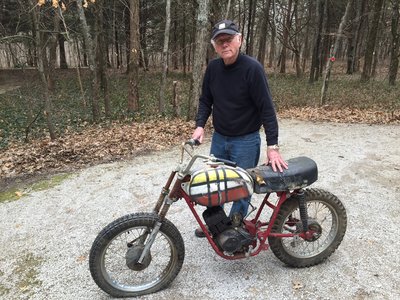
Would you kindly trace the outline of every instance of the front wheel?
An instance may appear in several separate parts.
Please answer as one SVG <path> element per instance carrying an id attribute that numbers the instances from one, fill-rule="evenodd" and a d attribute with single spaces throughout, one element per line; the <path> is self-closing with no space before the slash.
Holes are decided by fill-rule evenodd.
<path id="1" fill-rule="evenodd" d="M 164 220 L 148 254 L 144 258 L 142 263 L 137 263 L 140 257 L 152 230 L 158 219 L 157 215 L 149 213 L 139 213 L 125 216 L 116 220 L 107 226 L 99 233 L 92 246 L 89 258 L 89 266 L 92 277 L 98 286 L 109 295 L 116 297 L 131 297 L 154 293 L 168 286 L 178 274 L 182 266 L 185 252 L 183 239 L 177 228 L 168 220 Z"/>
<path id="2" fill-rule="evenodd" d="M 315 238 L 308 239 L 304 239 L 296 235 L 294 237 L 286 238 L 268 237 L 270 247 L 276 257 L 286 264 L 293 267 L 309 267 L 320 263 L 327 259 L 337 248 L 340 244 L 344 236 L 347 225 L 347 217 L 345 208 L 338 198 L 334 195 L 326 191 L 318 189 L 306 189 L 304 193 L 308 214 L 308 229 L 315 231 Z M 302 230 L 302 225 L 298 202 L 296 198 L 290 198 L 283 203 L 272 228 L 272 233 L 300 233 Z"/>

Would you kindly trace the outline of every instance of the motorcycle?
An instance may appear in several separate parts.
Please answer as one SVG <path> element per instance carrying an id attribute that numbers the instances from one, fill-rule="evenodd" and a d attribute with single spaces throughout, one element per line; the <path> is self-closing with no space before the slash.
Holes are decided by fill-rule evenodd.
<path id="1" fill-rule="evenodd" d="M 211 246 L 218 255 L 229 260 L 241 259 L 256 256 L 262 251 L 271 249 L 276 257 L 288 266 L 298 268 L 313 266 L 326 260 L 339 246 L 345 234 L 347 223 L 346 208 L 336 196 L 327 191 L 308 187 L 318 179 L 318 171 L 316 163 L 308 157 L 298 157 L 287 160 L 288 169 L 282 172 L 274 172 L 270 166 L 262 165 L 246 170 L 239 168 L 236 163 L 209 155 L 195 154 L 194 147 L 200 144 L 197 140 L 190 140 L 182 143 L 180 160 L 176 168 L 172 171 L 161 192 L 152 212 L 146 213 L 135 213 L 124 216 L 107 225 L 97 236 L 90 250 L 89 263 L 90 272 L 96 284 L 105 292 L 114 297 L 133 297 L 157 292 L 167 287 L 176 277 L 180 271 L 184 261 L 185 249 L 183 238 L 176 227 L 166 216 L 172 204 L 183 199 L 186 203 Z M 224 203 L 239 201 L 250 196 L 254 193 L 265 195 L 258 209 L 250 204 L 251 209 L 247 216 L 242 216 L 239 212 L 228 217 L 223 208 Z M 262 213 L 268 206 L 271 210 L 269 220 L 262 220 Z M 195 171 L 194 163 L 199 160 L 203 160 L 203 167 Z M 196 209 L 196 205 L 203 206 L 202 221 Z M 275 203 L 269 199 L 271 194 L 278 195 Z M 254 211 L 256 216 L 249 217 Z"/>

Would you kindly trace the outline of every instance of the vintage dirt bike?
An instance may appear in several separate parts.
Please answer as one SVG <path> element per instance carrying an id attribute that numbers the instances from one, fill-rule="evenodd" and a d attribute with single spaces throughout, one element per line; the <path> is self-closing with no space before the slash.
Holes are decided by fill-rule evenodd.
<path id="1" fill-rule="evenodd" d="M 89 259 L 90 272 L 97 285 L 104 291 L 114 297 L 132 297 L 156 292 L 167 287 L 179 273 L 183 263 L 185 254 L 184 242 L 179 231 L 165 216 L 173 203 L 182 199 L 186 202 L 194 217 L 206 235 L 207 240 L 218 255 L 226 259 L 232 260 L 255 256 L 264 250 L 271 249 L 277 258 L 287 265 L 293 267 L 308 267 L 323 262 L 335 251 L 340 244 L 346 231 L 347 219 L 345 207 L 335 195 L 320 189 L 303 189 L 316 181 L 318 176 L 317 165 L 312 159 L 303 156 L 287 160 L 289 168 L 282 173 L 272 171 L 271 166 L 261 165 L 247 171 L 240 168 L 233 162 L 210 156 L 194 154 L 194 146 L 199 144 L 197 140 L 189 140 L 181 145 L 182 156 L 178 165 L 171 173 L 152 212 L 130 214 L 113 221 L 99 233 L 92 246 Z M 248 197 L 253 193 L 266 194 L 258 209 L 252 205 L 249 214 L 243 217 L 238 213 L 228 217 L 221 205 Z M 272 209 L 268 221 L 261 220 L 261 214 L 267 206 Z M 195 205 L 204 205 L 203 221 L 196 210 Z M 194 171 L 194 163 L 198 160 L 203 160 L 203 167 Z M 271 193 L 276 193 L 277 199 L 275 203 L 268 199 Z M 184 163 L 184 157 L 189 156 L 188 162 Z M 255 211 L 255 215 L 252 219 L 248 216 Z"/>

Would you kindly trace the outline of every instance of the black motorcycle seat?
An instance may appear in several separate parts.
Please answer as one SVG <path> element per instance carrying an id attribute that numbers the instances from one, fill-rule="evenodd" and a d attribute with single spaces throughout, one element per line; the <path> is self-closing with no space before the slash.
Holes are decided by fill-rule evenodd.
<path id="1" fill-rule="evenodd" d="M 318 179 L 318 170 L 315 161 L 307 157 L 298 157 L 287 160 L 288 165 L 288 169 L 286 169 L 282 172 L 274 172 L 270 165 L 262 165 L 246 170 L 250 174 L 254 181 L 254 192 L 258 194 L 285 191 L 296 190 L 310 185 Z"/>

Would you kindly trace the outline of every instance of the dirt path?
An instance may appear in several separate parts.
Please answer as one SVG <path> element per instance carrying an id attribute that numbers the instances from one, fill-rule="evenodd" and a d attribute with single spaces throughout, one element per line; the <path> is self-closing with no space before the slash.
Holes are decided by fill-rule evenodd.
<path id="1" fill-rule="evenodd" d="M 304 155 L 313 158 L 319 165 L 319 180 L 312 186 L 326 189 L 338 196 L 346 206 L 349 220 L 347 233 L 342 244 L 326 263 L 307 269 L 293 269 L 285 267 L 269 250 L 256 257 L 240 261 L 227 261 L 218 257 L 204 239 L 194 239 L 193 232 L 196 226 L 183 201 L 176 203 L 167 217 L 178 227 L 185 241 L 186 252 L 185 261 L 181 272 L 168 289 L 140 299 L 375 299 L 396 299 L 400 293 L 400 280 L 398 274 L 400 259 L 398 252 L 400 245 L 398 238 L 400 217 L 400 126 L 380 126 L 316 123 L 284 120 L 280 122 L 282 152 L 286 158 Z M 94 283 L 88 270 L 88 253 L 92 242 L 100 229 L 114 219 L 127 213 L 151 210 L 161 188 L 178 157 L 178 149 L 136 158 L 130 161 L 95 166 L 77 173 L 57 187 L 44 191 L 34 192 L 18 201 L 0 204 L 0 299 L 109 299 Z M 207 154 L 209 143 L 201 146 L 199 151 Z M 254 197 L 253 202 L 257 207 L 260 197 Z"/>

